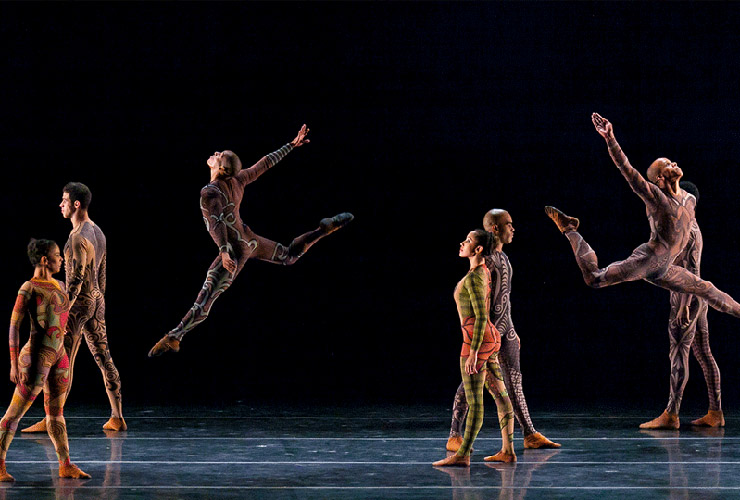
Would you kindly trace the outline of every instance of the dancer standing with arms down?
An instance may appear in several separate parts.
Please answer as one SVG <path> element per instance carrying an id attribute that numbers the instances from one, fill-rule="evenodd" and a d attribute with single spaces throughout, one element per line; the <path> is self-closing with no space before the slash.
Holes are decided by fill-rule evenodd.
<path id="1" fill-rule="evenodd" d="M 71 391 L 75 361 L 83 335 L 96 363 L 100 369 L 111 408 L 111 417 L 103 426 L 104 430 L 121 431 L 128 429 L 122 414 L 121 385 L 120 376 L 111 356 L 108 343 L 105 316 L 105 303 L 107 259 L 106 238 L 99 226 L 90 219 L 88 211 L 92 196 L 88 186 L 78 182 L 71 182 L 64 186 L 62 199 L 60 205 L 62 216 L 72 222 L 72 230 L 64 249 L 66 282 L 70 303 L 70 310 L 65 339 L 65 348 L 69 357 L 70 375 L 65 400 Z M 21 432 L 42 432 L 46 431 L 44 419 Z"/>
<path id="2" fill-rule="evenodd" d="M 463 333 L 463 342 L 460 358 L 460 368 L 464 386 L 466 399 L 470 407 L 466 420 L 466 426 L 463 440 L 456 453 L 432 464 L 436 466 L 469 466 L 473 443 L 482 425 L 484 412 L 483 397 L 483 388 L 486 381 L 486 374 L 490 371 L 490 389 L 496 403 L 502 439 L 502 448 L 497 454 L 483 458 L 487 461 L 504 462 L 516 462 L 516 457 L 513 446 L 513 410 L 507 393 L 498 359 L 498 353 L 501 343 L 500 334 L 489 318 L 491 282 L 490 273 L 486 266 L 484 257 L 491 252 L 493 235 L 489 232 L 479 229 L 469 233 L 466 239 L 460 244 L 459 257 L 468 258 L 470 265 L 470 270 L 455 288 L 454 296 Z"/>
<path id="3" fill-rule="evenodd" d="M 66 478 L 91 478 L 70 461 L 66 425 L 63 413 L 68 381 L 71 377 L 69 360 L 64 346 L 65 330 L 68 319 L 70 303 L 63 285 L 52 277 L 60 271 L 63 260 L 58 246 L 51 240 L 31 240 L 28 246 L 28 256 L 34 268 L 33 278 L 21 285 L 11 317 L 9 336 L 10 362 L 11 366 L 10 379 L 16 386 L 10 405 L 0 423 L 0 482 L 15 481 L 6 469 L 6 454 L 15 434 L 19 422 L 40 392 L 44 391 L 44 404 L 48 433 L 55 448 L 59 464 L 59 476 Z M 28 342 L 18 352 L 20 328 L 24 318 L 28 314 L 30 322 L 30 336 Z"/>
<path id="4" fill-rule="evenodd" d="M 206 319 L 214 302 L 231 284 L 249 259 L 257 259 L 277 264 L 290 265 L 295 263 L 314 243 L 349 223 L 353 218 L 353 214 L 345 213 L 321 220 L 318 228 L 294 239 L 288 247 L 257 235 L 242 221 L 239 211 L 246 187 L 278 162 L 294 149 L 310 142 L 307 136 L 309 130 L 304 123 L 295 139 L 276 151 L 267 155 L 250 168 L 244 169 L 238 156 L 231 151 L 216 152 L 206 161 L 211 173 L 210 182 L 201 191 L 200 206 L 207 229 L 219 249 L 219 254 L 210 267 L 204 284 L 194 304 L 176 328 L 172 330 L 156 343 L 149 352 L 150 357 L 160 355 L 169 351 L 178 352 L 182 337 Z"/>
<path id="5" fill-rule="evenodd" d="M 740 318 L 740 305 L 729 295 L 719 290 L 710 282 L 702 280 L 688 270 L 673 264 L 690 238 L 690 230 L 695 214 L 696 198 L 679 187 L 679 181 L 683 174 L 681 169 L 667 158 L 659 158 L 650 165 L 647 172 L 648 182 L 633 168 L 614 137 L 612 123 L 594 112 L 591 119 L 597 131 L 606 141 L 612 159 L 632 189 L 644 201 L 651 230 L 650 241 L 637 247 L 627 259 L 599 269 L 597 255 L 577 231 L 580 220 L 568 216 L 554 207 L 545 207 L 545 211 L 569 241 L 586 284 L 594 288 L 600 288 L 624 282 L 643 279 L 655 285 L 675 292 L 692 294 L 706 300 L 711 307 Z"/>
<path id="6" fill-rule="evenodd" d="M 707 317 L 708 305 L 703 299 L 696 299 L 690 295 L 670 292 L 671 309 L 669 318 L 670 362 L 671 368 L 669 401 L 665 411 L 657 418 L 639 425 L 641 429 L 677 429 L 681 426 L 678 416 L 684 390 L 688 380 L 689 364 L 689 350 L 693 352 L 702 369 L 707 386 L 709 398 L 709 410 L 705 416 L 691 422 L 692 425 L 714 427 L 724 426 L 724 419 L 721 407 L 720 371 L 710 349 Z M 698 223 L 694 220 L 689 241 L 683 251 L 676 259 L 675 264 L 687 269 L 698 277 L 700 273 L 700 266 L 703 247 L 703 239 Z M 681 188 L 691 193 L 699 201 L 699 191 L 693 183 L 681 181 Z"/>
<path id="7" fill-rule="evenodd" d="M 561 445 L 550 440 L 535 429 L 530 416 L 522 387 L 522 377 L 520 365 L 520 340 L 514 328 L 511 313 L 510 293 L 513 270 L 508 257 L 503 251 L 503 246 L 512 242 L 515 232 L 511 215 L 506 210 L 492 209 L 485 214 L 483 221 L 484 230 L 494 234 L 494 246 L 490 254 L 485 256 L 485 263 L 491 274 L 491 298 L 490 317 L 501 336 L 501 346 L 498 357 L 506 388 L 511 399 L 514 413 L 523 432 L 525 448 L 559 448 Z M 468 409 L 468 405 L 465 396 L 464 384 L 461 383 L 455 396 L 450 434 L 447 445 L 447 451 L 457 451 L 463 440 L 463 422 Z M 486 386 L 490 391 L 490 383 L 487 379 Z M 492 375 L 488 373 L 488 380 Z"/>

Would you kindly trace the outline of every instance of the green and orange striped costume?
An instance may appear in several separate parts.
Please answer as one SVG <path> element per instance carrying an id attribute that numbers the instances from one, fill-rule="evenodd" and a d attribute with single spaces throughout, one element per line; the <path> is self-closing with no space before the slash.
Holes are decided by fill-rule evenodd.
<path id="1" fill-rule="evenodd" d="M 489 319 L 490 297 L 490 273 L 484 263 L 470 270 L 458 284 L 454 294 L 463 334 L 463 343 L 460 356 L 460 366 L 466 398 L 470 407 L 467 418 L 463 442 L 456 454 L 462 456 L 469 455 L 474 441 L 482 425 L 484 412 L 483 405 L 483 390 L 486 379 L 486 371 L 499 380 L 504 380 L 496 357 L 501 343 L 500 334 Z M 510 428 L 509 423 L 513 417 L 513 410 L 506 390 L 500 391 L 492 390 L 496 403 L 501 429 Z M 466 374 L 465 365 L 471 351 L 478 351 L 477 367 L 478 373 L 471 375 Z"/>

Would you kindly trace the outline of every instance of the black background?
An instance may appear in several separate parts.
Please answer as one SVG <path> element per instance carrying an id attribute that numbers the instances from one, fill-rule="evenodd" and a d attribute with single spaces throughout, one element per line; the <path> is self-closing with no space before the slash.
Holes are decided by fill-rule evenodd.
<path id="1" fill-rule="evenodd" d="M 595 291 L 584 285 L 567 243 L 542 212 L 550 203 L 581 219 L 582 232 L 604 263 L 624 258 L 650 235 L 643 206 L 616 170 L 589 118 L 595 110 L 611 120 L 626 154 L 641 172 L 658 156 L 671 157 L 702 190 L 697 214 L 706 239 L 702 274 L 728 293 L 740 296 L 736 189 L 740 144 L 738 38 L 739 5 L 721 3 L 280 3 L 0 3 L 2 118 L 0 128 L 4 226 L 1 299 L 9 316 L 18 286 L 32 275 L 24 250 L 30 236 L 52 238 L 63 244 L 71 227 L 57 209 L 64 183 L 81 180 L 93 190 L 90 217 L 104 229 L 108 242 L 107 320 L 111 351 L 122 376 L 124 403 L 283 403 L 434 402 L 450 404 L 459 379 L 460 333 L 451 291 L 468 267 L 457 255 L 458 244 L 492 207 L 509 209 L 517 232 L 513 243 L 505 248 L 514 266 L 513 318 L 522 341 L 523 384 L 533 413 L 561 405 L 609 404 L 658 414 L 668 396 L 667 292 L 640 281 Z M 231 289 L 216 302 L 210 318 L 185 338 L 180 353 L 149 360 L 145 353 L 190 308 L 216 251 L 198 211 L 199 189 L 209 180 L 205 160 L 214 150 L 233 149 L 247 166 L 292 139 L 303 122 L 311 128 L 311 144 L 294 152 L 247 189 L 241 215 L 257 234 L 286 243 L 325 217 L 346 210 L 357 216 L 352 225 L 318 244 L 293 268 L 250 261 Z M 713 350 L 722 370 L 725 412 L 738 407 L 738 320 L 712 311 L 709 316 Z M 83 345 L 70 400 L 107 405 L 98 369 Z M 694 360 L 684 405 L 704 410 L 707 396 Z"/>

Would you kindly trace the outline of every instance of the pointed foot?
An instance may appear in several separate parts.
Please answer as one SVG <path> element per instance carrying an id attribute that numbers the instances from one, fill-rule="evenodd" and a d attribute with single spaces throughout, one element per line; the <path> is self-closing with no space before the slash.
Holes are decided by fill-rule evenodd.
<path id="1" fill-rule="evenodd" d="M 551 206 L 546 206 L 545 211 L 549 218 L 551 218 L 558 228 L 561 233 L 577 230 L 580 222 L 577 218 L 568 216 L 556 208 Z"/>
<path id="2" fill-rule="evenodd" d="M 327 235 L 332 233 L 336 231 L 350 223 L 354 218 L 353 214 L 345 212 L 330 218 L 325 218 L 320 221 L 320 229 Z"/>
<path id="3" fill-rule="evenodd" d="M 103 430 L 114 431 L 123 431 L 127 430 L 127 426 L 125 420 L 121 417 L 111 417 L 103 426 Z"/>
<path id="4" fill-rule="evenodd" d="M 502 450 L 495 454 L 495 455 L 484 457 L 484 461 L 489 462 L 496 462 L 511 463 L 516 462 L 517 459 L 515 454 L 512 450 L 511 454 Z"/>
<path id="5" fill-rule="evenodd" d="M 0 482 L 11 482 L 15 481 L 14 477 L 7 472 L 5 464 L 3 459 L 3 462 L 1 466 L 0 464 Z"/>
<path id="6" fill-rule="evenodd" d="M 28 427 L 21 430 L 22 433 L 43 433 L 47 432 L 46 419 L 42 419 L 42 420 Z"/>
<path id="7" fill-rule="evenodd" d="M 536 432 L 530 435 L 524 437 L 524 449 L 547 449 L 560 448 L 561 444 L 552 441 L 543 435 L 539 432 Z"/>
<path id="8" fill-rule="evenodd" d="M 657 430 L 677 430 L 680 426 L 680 422 L 677 414 L 668 413 L 666 410 L 658 417 L 650 421 L 644 423 L 639 426 L 640 429 Z"/>
<path id="9" fill-rule="evenodd" d="M 169 351 L 175 352 L 179 352 L 180 348 L 180 341 L 173 337 L 166 335 L 155 344 L 149 352 L 147 356 L 152 357 L 158 356 L 165 353 Z"/>
<path id="10" fill-rule="evenodd" d="M 83 471 L 77 466 L 71 463 L 66 464 L 60 464 L 59 469 L 59 478 L 85 479 L 89 479 L 92 477 Z"/>
<path id="11" fill-rule="evenodd" d="M 704 416 L 691 422 L 691 426 L 708 427 L 725 427 L 725 422 L 722 410 L 709 410 L 707 414 Z"/>
<path id="12" fill-rule="evenodd" d="M 470 456 L 461 456 L 456 454 L 452 454 L 445 459 L 434 462 L 432 465 L 436 467 L 454 466 L 455 467 L 470 467 Z"/>

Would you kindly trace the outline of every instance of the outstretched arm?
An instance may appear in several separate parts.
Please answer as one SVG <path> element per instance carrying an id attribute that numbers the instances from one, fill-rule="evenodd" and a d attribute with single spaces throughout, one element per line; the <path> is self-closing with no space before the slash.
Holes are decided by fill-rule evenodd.
<path id="1" fill-rule="evenodd" d="M 27 281 L 20 289 L 12 312 L 9 331 L 9 341 L 10 363 L 11 367 L 10 376 L 10 381 L 16 384 L 20 383 L 19 376 L 18 364 L 19 344 L 19 337 L 20 327 L 27 310 L 27 305 L 32 293 L 32 285 Z"/>
<path id="2" fill-rule="evenodd" d="M 592 121 L 597 132 L 606 140 L 610 156 L 634 192 L 646 203 L 651 203 L 655 201 L 655 193 L 649 182 L 643 178 L 641 174 L 635 169 L 631 165 L 615 138 L 612 125 L 608 120 L 596 113 L 592 113 Z"/>
<path id="3" fill-rule="evenodd" d="M 281 148 L 265 156 L 254 165 L 246 169 L 241 170 L 236 176 L 244 185 L 248 184 L 254 181 L 265 172 L 276 164 L 294 149 L 310 142 L 307 136 L 309 130 L 304 123 L 294 140 L 281 147 Z"/>

